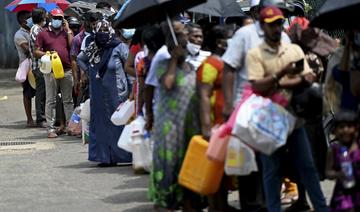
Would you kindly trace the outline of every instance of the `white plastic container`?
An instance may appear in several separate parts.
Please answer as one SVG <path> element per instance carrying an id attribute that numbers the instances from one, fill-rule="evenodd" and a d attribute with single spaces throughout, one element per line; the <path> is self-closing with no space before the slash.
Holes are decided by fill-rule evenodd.
<path id="1" fill-rule="evenodd" d="M 41 61 L 40 71 L 44 74 L 48 74 L 51 73 L 52 67 L 51 59 L 51 55 L 50 52 L 46 52 L 46 54 L 42 56 L 40 61 Z"/>
<path id="2" fill-rule="evenodd" d="M 151 141 L 149 133 L 145 133 L 144 127 L 145 125 L 145 121 L 143 117 L 139 116 L 131 123 L 132 129 L 131 142 L 131 146 L 133 158 L 133 167 L 135 171 L 145 169 L 143 170 L 150 171 L 152 162 L 152 156 Z"/>
<path id="3" fill-rule="evenodd" d="M 127 124 L 127 123 L 131 117 L 135 112 L 135 101 L 133 101 L 127 100 L 119 105 L 115 112 L 113 114 L 111 118 L 112 123 L 117 126 L 119 126 Z"/>
<path id="4" fill-rule="evenodd" d="M 118 141 L 118 147 L 128 152 L 132 153 L 132 147 L 131 142 L 132 140 L 131 136 L 132 130 L 132 126 L 130 125 L 126 125 L 123 130 Z"/>

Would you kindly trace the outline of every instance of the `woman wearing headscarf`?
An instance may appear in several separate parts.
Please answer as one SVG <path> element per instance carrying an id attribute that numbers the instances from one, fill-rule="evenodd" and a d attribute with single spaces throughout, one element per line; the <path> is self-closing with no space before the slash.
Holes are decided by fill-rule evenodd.
<path id="1" fill-rule="evenodd" d="M 123 131 L 123 126 L 117 126 L 113 125 L 110 119 L 119 104 L 127 100 L 130 91 L 127 76 L 123 69 L 128 53 L 128 48 L 127 44 L 123 43 L 115 37 L 115 32 L 108 21 L 102 20 L 96 25 L 95 41 L 90 44 L 85 51 L 78 56 L 78 62 L 80 67 L 88 74 L 90 82 L 90 104 L 91 114 L 90 127 L 89 158 L 90 161 L 100 162 L 99 166 L 106 166 L 115 165 L 118 163 L 127 163 L 132 161 L 131 154 L 117 147 L 117 141 Z"/>

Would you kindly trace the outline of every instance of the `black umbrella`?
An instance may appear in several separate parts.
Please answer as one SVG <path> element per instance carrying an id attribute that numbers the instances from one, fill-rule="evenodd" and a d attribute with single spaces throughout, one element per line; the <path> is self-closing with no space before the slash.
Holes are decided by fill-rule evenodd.
<path id="1" fill-rule="evenodd" d="M 190 9 L 189 11 L 191 12 L 200 13 L 213 16 L 222 17 L 241 17 L 246 16 L 244 12 L 243 12 L 239 3 L 234 0 L 209 0 L 205 3 L 197 6 Z"/>
<path id="2" fill-rule="evenodd" d="M 72 3 L 71 3 L 68 8 L 64 11 L 66 15 L 78 17 L 80 18 L 83 14 L 87 12 L 96 8 L 96 3 L 91 2 L 77 1 Z"/>
<path id="3" fill-rule="evenodd" d="M 173 16 L 188 9 L 202 3 L 206 2 L 206 0 L 128 0 L 120 10 L 118 14 L 115 18 L 115 27 L 120 28 L 131 28 L 138 27 L 144 25 L 148 23 L 154 23 L 158 21 L 165 20 L 167 16 Z"/>
<path id="4" fill-rule="evenodd" d="M 359 19 L 360 21 L 360 0 L 327 0 L 319 10 L 314 18 L 309 25 L 330 30 L 335 29 L 350 29 L 356 27 L 360 27 Z"/>

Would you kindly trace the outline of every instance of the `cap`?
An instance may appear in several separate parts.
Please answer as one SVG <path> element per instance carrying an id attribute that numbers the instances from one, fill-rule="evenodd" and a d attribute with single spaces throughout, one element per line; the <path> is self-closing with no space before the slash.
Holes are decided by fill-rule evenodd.
<path id="1" fill-rule="evenodd" d="M 282 20 L 285 19 L 285 18 L 282 11 L 278 8 L 274 6 L 270 6 L 263 8 L 260 12 L 260 21 L 262 21 L 266 23 L 271 23 L 277 20 L 282 19 Z"/>
<path id="2" fill-rule="evenodd" d="M 64 17 L 64 14 L 62 10 L 58 8 L 54 8 L 56 9 L 51 10 L 50 14 L 53 16 L 59 16 Z"/>

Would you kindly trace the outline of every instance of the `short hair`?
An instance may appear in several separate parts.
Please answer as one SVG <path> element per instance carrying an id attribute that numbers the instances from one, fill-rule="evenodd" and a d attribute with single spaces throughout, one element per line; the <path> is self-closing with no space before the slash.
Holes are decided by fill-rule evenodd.
<path id="1" fill-rule="evenodd" d="M 87 22 L 95 22 L 101 19 L 102 19 L 102 17 L 101 13 L 93 12 L 86 12 L 82 17 L 83 20 Z"/>
<path id="2" fill-rule="evenodd" d="M 334 115 L 334 129 L 339 126 L 339 125 L 343 123 L 347 123 L 356 125 L 358 121 L 358 116 L 355 112 L 347 110 L 342 110 L 338 112 Z"/>
<path id="3" fill-rule="evenodd" d="M 194 30 L 195 29 L 200 29 L 202 32 L 202 27 L 198 24 L 192 23 L 187 24 L 185 25 L 189 32 L 190 35 Z"/>
<path id="4" fill-rule="evenodd" d="M 26 20 L 31 13 L 28 11 L 19 11 L 17 14 L 17 20 L 19 24 L 22 24 L 25 20 L 26 22 Z"/>
<path id="5" fill-rule="evenodd" d="M 165 44 L 165 38 L 159 25 L 155 25 L 153 26 L 149 26 L 144 29 L 142 33 L 142 39 L 150 51 L 155 52 L 159 49 Z"/>
<path id="6" fill-rule="evenodd" d="M 108 2 L 102 1 L 96 4 L 96 6 L 97 9 L 104 9 L 111 8 L 111 6 Z"/>
<path id="7" fill-rule="evenodd" d="M 213 27 L 208 35 L 207 44 L 208 47 L 210 51 L 214 52 L 216 49 L 217 45 L 216 41 L 219 39 L 224 39 L 228 38 L 229 33 L 232 31 L 230 27 L 222 25 L 217 25 Z"/>
<path id="8" fill-rule="evenodd" d="M 32 11 L 32 19 L 34 24 L 38 24 L 44 21 L 45 20 L 46 10 L 44 8 L 40 7 L 38 8 L 34 8 Z"/>

